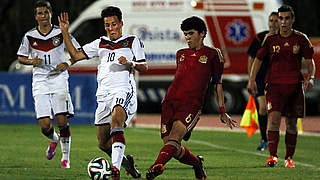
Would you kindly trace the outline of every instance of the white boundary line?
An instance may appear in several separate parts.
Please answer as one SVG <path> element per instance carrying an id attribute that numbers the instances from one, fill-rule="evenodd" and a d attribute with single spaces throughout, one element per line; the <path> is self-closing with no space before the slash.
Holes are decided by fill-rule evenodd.
<path id="1" fill-rule="evenodd" d="M 269 155 L 263 154 L 257 152 L 253 152 L 239 149 L 231 148 L 218 145 L 204 141 L 196 140 L 192 140 L 188 141 L 191 142 L 208 146 L 216 149 L 220 149 L 225 150 L 239 152 L 239 153 L 255 155 L 256 156 L 269 157 Z M 320 170 L 320 168 L 314 165 L 300 162 L 296 161 L 293 162 L 297 165 L 299 165 L 312 168 L 317 168 L 315 169 Z M 135 128 L 133 128 L 133 130 L 138 131 L 145 133 L 150 133 L 152 132 L 144 130 Z M 284 159 L 282 159 L 278 158 L 279 161 L 284 162 Z M 152 133 L 152 134 L 156 134 L 154 133 Z"/>
<path id="2" fill-rule="evenodd" d="M 226 150 L 233 151 L 245 154 L 249 154 L 259 156 L 265 157 L 269 157 L 269 155 L 263 154 L 260 153 L 247 151 L 239 149 L 231 148 L 218 145 L 213 144 L 208 142 L 197 140 L 190 140 L 190 142 L 193 142 L 199 144 L 205 145 L 213 148 Z M 320 170 L 317 166 L 310 164 L 303 163 L 296 161 L 293 162 L 297 165 L 299 165 L 307 167 L 316 168 L 319 170 Z M 284 159 L 281 159 L 279 158 L 277 159 L 284 162 Z"/>
<path id="3" fill-rule="evenodd" d="M 218 131 L 222 131 L 233 132 L 241 132 L 246 133 L 246 131 L 242 128 L 234 128 L 232 131 L 230 128 L 222 127 L 197 127 L 196 125 L 195 130 Z M 136 127 L 145 128 L 160 128 L 160 125 L 158 124 L 142 124 L 140 123 L 135 125 Z M 298 134 L 298 136 L 311 136 L 320 137 L 320 133 L 310 132 L 303 131 L 303 133 L 302 134 Z M 285 134 L 285 131 L 281 131 L 280 134 Z M 259 133 L 260 131 L 258 130 L 254 133 Z"/>

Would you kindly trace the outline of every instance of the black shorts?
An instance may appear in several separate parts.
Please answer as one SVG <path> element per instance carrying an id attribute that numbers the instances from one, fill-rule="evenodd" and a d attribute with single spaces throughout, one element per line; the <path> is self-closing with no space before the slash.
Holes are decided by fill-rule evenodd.
<path id="1" fill-rule="evenodd" d="M 265 78 L 263 77 L 261 77 L 257 76 L 256 80 L 257 88 L 257 92 L 255 96 L 257 97 L 261 96 L 265 96 L 265 91 L 264 93 L 266 84 L 265 82 Z"/>

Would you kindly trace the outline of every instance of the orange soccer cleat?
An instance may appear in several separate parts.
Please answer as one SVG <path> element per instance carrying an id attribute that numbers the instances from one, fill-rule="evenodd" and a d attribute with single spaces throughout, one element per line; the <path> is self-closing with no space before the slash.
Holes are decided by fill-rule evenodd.
<path id="1" fill-rule="evenodd" d="M 295 167 L 294 162 L 294 161 L 289 158 L 285 159 L 285 161 L 284 166 L 287 167 Z"/>
<path id="2" fill-rule="evenodd" d="M 277 159 L 279 159 L 275 156 L 270 155 L 270 156 L 267 160 L 267 164 L 269 167 L 273 167 L 276 166 L 277 162 Z"/>

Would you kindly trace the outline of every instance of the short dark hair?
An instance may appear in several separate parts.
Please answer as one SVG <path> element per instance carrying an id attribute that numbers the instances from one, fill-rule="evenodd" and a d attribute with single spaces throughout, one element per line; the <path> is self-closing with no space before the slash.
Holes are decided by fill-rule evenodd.
<path id="1" fill-rule="evenodd" d="M 194 29 L 195 30 L 199 32 L 200 33 L 204 32 L 204 37 L 206 36 L 207 30 L 205 23 L 201 18 L 195 16 L 191 16 L 193 17 L 190 17 L 182 21 L 182 23 L 180 27 L 182 31 L 186 31 Z"/>
<path id="2" fill-rule="evenodd" d="M 101 15 L 102 18 L 108 17 L 115 16 L 117 17 L 119 21 L 122 21 L 122 13 L 120 9 L 120 8 L 112 6 L 110 6 L 102 10 Z"/>
<path id="3" fill-rule="evenodd" d="M 290 12 L 293 19 L 295 16 L 295 15 L 292 7 L 288 5 L 283 5 L 279 8 L 278 9 L 278 13 L 281 12 Z"/>
<path id="4" fill-rule="evenodd" d="M 273 15 L 278 16 L 278 12 L 274 11 L 270 13 L 269 17 L 271 16 L 275 16 Z"/>
<path id="5" fill-rule="evenodd" d="M 50 2 L 44 0 L 40 0 L 36 2 L 34 8 L 34 14 L 38 13 L 37 12 L 37 8 L 41 7 L 45 7 L 49 9 L 50 11 L 51 12 L 52 12 L 52 8 Z"/>

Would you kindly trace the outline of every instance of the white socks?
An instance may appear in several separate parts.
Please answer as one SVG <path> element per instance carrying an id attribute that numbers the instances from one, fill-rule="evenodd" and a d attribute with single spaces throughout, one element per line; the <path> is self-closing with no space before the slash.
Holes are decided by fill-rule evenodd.
<path id="1" fill-rule="evenodd" d="M 54 131 L 52 137 L 53 138 L 47 137 L 53 142 L 58 142 L 59 138 L 58 134 Z"/>
<path id="2" fill-rule="evenodd" d="M 112 145 L 112 165 L 116 167 L 120 170 L 121 165 L 124 154 L 125 149 L 125 145 L 123 143 L 119 142 L 114 142 Z"/>
<path id="3" fill-rule="evenodd" d="M 70 155 L 71 140 L 71 136 L 67 137 L 60 137 L 60 143 L 61 147 L 62 157 L 61 161 L 65 160 L 70 161 L 69 159 Z"/>

